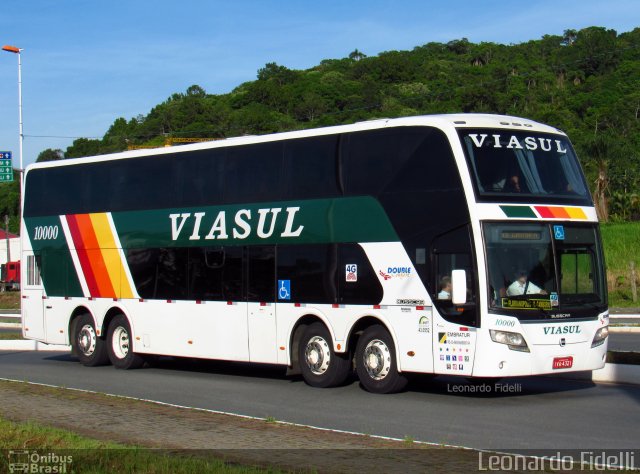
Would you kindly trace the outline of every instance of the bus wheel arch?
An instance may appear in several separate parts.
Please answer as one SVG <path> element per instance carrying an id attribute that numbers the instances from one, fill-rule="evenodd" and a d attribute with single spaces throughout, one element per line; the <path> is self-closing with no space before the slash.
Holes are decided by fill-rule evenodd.
<path id="1" fill-rule="evenodd" d="M 334 337 L 328 327 L 322 319 L 316 316 L 309 315 L 300 319 L 292 332 L 291 353 L 293 370 L 297 370 L 303 377 L 306 383 L 314 387 L 325 388 L 341 385 L 345 382 L 351 372 L 351 361 L 348 354 L 336 353 L 334 347 Z"/>
<path id="2" fill-rule="evenodd" d="M 326 324 L 321 317 L 313 314 L 308 314 L 299 318 L 295 323 L 290 333 L 289 347 L 290 363 L 287 372 L 288 375 L 301 375 L 300 367 L 300 363 L 298 355 L 300 341 L 304 332 L 307 327 L 315 322 Z"/>
<path id="3" fill-rule="evenodd" d="M 122 309 L 116 306 L 112 306 L 106 313 L 103 318 L 101 327 L 101 331 L 102 337 L 107 338 L 109 326 L 114 318 L 119 315 L 124 315 L 129 321 L 128 317 Z"/>
<path id="4" fill-rule="evenodd" d="M 371 326 L 378 325 L 383 326 L 390 334 L 394 340 L 394 344 L 396 340 L 395 334 L 391 330 L 389 325 L 383 320 L 376 316 L 368 315 L 362 317 L 355 322 L 349 331 L 346 341 L 346 346 L 345 350 L 348 350 L 354 353 L 359 338 L 366 329 Z"/>
<path id="5" fill-rule="evenodd" d="M 353 348 L 355 369 L 362 386 L 368 391 L 375 393 L 393 393 L 403 390 L 408 381 L 406 377 L 399 369 L 399 356 L 396 339 L 387 325 L 378 318 L 370 316 L 358 321 L 351 330 L 348 341 L 349 345 Z"/>
<path id="6" fill-rule="evenodd" d="M 93 314 L 85 306 L 80 306 L 75 309 L 71 316 L 69 326 L 69 338 L 72 349 L 72 353 L 79 359 L 80 363 L 86 366 L 94 366 L 105 365 L 109 363 L 105 338 L 99 334 Z"/>

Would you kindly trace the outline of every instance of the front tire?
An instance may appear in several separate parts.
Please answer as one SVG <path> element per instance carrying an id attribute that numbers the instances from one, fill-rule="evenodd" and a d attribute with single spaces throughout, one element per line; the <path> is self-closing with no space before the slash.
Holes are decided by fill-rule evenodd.
<path id="1" fill-rule="evenodd" d="M 386 329 L 378 324 L 366 329 L 358 340 L 356 351 L 356 370 L 362 386 L 369 392 L 385 394 L 399 392 L 405 388 L 408 381 L 405 375 L 398 373 L 395 347 L 392 337 Z"/>
<path id="2" fill-rule="evenodd" d="M 116 368 L 123 369 L 133 369 L 141 367 L 144 363 L 144 359 L 139 355 L 133 352 L 132 341 L 131 339 L 132 335 L 130 325 L 127 319 L 124 315 L 120 314 L 115 317 L 109 325 L 107 337 L 108 356 L 110 361 Z"/>
<path id="3" fill-rule="evenodd" d="M 351 368 L 351 363 L 348 357 L 334 352 L 331 336 L 325 325 L 316 321 L 305 329 L 299 345 L 298 358 L 302 375 L 307 384 L 314 387 L 325 388 L 341 385 L 348 378 Z"/>
<path id="4" fill-rule="evenodd" d="M 74 322 L 72 332 L 72 351 L 82 365 L 91 367 L 96 366 L 105 365 L 109 363 L 109 358 L 107 352 L 106 342 L 97 335 L 93 319 L 90 314 L 85 313 L 78 317 Z"/>

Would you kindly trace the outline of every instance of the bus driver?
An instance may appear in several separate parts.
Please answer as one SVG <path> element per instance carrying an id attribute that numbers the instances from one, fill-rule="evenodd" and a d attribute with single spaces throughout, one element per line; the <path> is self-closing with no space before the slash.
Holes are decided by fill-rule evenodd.
<path id="1" fill-rule="evenodd" d="M 548 293 L 547 292 L 528 280 L 528 275 L 526 271 L 522 270 L 517 270 L 515 277 L 515 281 L 507 288 L 506 292 L 507 296 L 514 296 L 530 294 L 540 294 L 544 295 Z"/>

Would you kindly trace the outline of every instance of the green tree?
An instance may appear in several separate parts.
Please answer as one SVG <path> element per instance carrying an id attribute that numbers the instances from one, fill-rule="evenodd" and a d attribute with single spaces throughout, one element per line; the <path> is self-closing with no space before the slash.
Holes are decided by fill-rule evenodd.
<path id="1" fill-rule="evenodd" d="M 36 162 L 42 162 L 55 161 L 59 160 L 64 159 L 64 153 L 59 149 L 49 149 L 44 150 L 37 156 Z"/>
<path id="2" fill-rule="evenodd" d="M 473 43 L 464 38 L 443 43 L 431 42 L 407 51 L 387 51 L 371 57 L 356 49 L 345 58 L 322 60 L 317 66 L 304 70 L 293 70 L 271 61 L 257 71 L 257 80 L 241 84 L 228 94 L 209 94 L 199 85 L 191 85 L 183 92 L 176 92 L 145 114 L 130 119 L 116 118 L 102 139 L 77 139 L 64 152 L 65 158 L 97 155 L 126 149 L 127 145 L 162 145 L 166 136 L 216 138 L 349 123 L 384 116 L 461 112 L 486 112 L 522 116 L 550 124 L 567 132 L 578 152 L 600 211 L 612 219 L 640 219 L 637 196 L 640 186 L 640 28 L 620 34 L 600 26 L 578 30 L 566 29 L 562 35 L 549 35 L 519 44 Z M 56 150 L 44 150 L 43 157 L 54 157 Z"/>

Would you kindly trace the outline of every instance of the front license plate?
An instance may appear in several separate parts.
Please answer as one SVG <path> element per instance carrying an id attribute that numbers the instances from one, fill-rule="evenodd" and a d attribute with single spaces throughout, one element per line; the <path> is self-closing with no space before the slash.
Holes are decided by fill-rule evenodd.
<path id="1" fill-rule="evenodd" d="M 563 357 L 555 358 L 553 360 L 553 369 L 567 369 L 572 367 L 573 363 L 573 359 L 572 355 L 567 357 Z"/>

